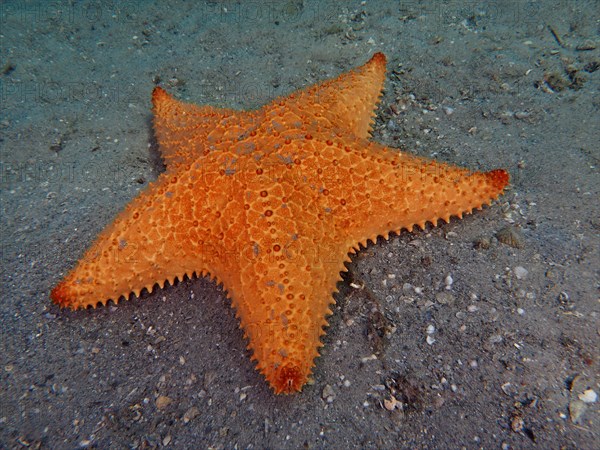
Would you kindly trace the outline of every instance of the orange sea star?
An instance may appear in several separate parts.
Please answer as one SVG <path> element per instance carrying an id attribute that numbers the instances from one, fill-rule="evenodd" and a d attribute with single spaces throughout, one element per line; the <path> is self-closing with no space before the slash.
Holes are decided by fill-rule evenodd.
<path id="1" fill-rule="evenodd" d="M 372 121 L 384 82 L 386 57 L 378 52 L 366 64 L 332 79 L 276 100 L 256 111 L 245 112 L 186 104 L 175 99 L 158 86 L 153 93 L 155 133 L 168 169 L 113 220 L 71 272 L 52 290 L 51 297 L 59 305 L 76 309 L 126 297 L 187 276 L 208 274 L 225 286 L 239 317 L 258 367 L 277 394 L 301 390 L 312 371 L 338 282 L 345 263 L 361 243 L 407 229 L 464 215 L 498 197 L 510 180 L 506 171 L 474 172 L 394 150 L 369 140 Z"/>

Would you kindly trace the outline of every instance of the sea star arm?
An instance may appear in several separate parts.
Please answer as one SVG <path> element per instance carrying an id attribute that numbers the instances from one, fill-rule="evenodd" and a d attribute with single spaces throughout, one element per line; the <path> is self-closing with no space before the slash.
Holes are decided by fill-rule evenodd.
<path id="1" fill-rule="evenodd" d="M 375 115 L 375 111 L 381 95 L 385 79 L 386 56 L 381 53 L 377 53 L 366 63 L 360 67 L 340 75 L 336 78 L 322 82 L 284 98 L 278 98 L 264 108 L 269 113 L 269 117 L 286 123 L 288 127 L 293 126 L 294 122 L 303 123 L 305 132 L 320 134 L 324 139 L 344 135 L 353 135 L 359 138 L 366 138 L 370 136 Z"/>
<path id="2" fill-rule="evenodd" d="M 130 292 L 138 296 L 144 287 L 151 292 L 156 284 L 162 288 L 165 282 L 173 283 L 175 279 L 181 279 L 186 276 L 210 274 L 214 278 L 236 288 L 237 267 L 235 263 L 236 259 L 227 257 L 236 253 L 218 238 L 227 226 L 217 219 L 219 205 L 229 204 L 227 189 L 212 193 L 209 205 L 205 201 L 207 196 L 202 194 L 204 182 L 188 171 L 177 175 L 164 174 L 144 192 L 131 202 L 101 234 L 77 265 L 52 291 L 51 298 L 62 307 L 77 309 L 104 303 L 111 299 L 117 303 L 121 297 L 129 298 Z M 192 197 L 188 189 L 196 177 L 194 188 L 197 195 Z M 231 232 L 239 231 L 232 227 Z"/>
<path id="3" fill-rule="evenodd" d="M 277 393 L 298 391 L 308 380 L 320 347 L 327 315 L 331 314 L 332 295 L 348 255 L 341 255 L 331 266 L 323 237 L 329 231 L 318 217 L 319 212 L 313 197 L 319 195 L 303 182 L 300 174 L 295 171 L 297 162 L 280 159 L 277 153 L 258 153 L 247 159 L 236 176 L 243 182 L 246 225 L 237 240 L 246 243 L 247 251 L 240 253 L 240 288 L 231 299 L 249 342 L 248 348 L 253 352 L 253 359 L 257 361 L 257 367 Z M 290 152 L 296 146 L 290 143 Z"/>
<path id="4" fill-rule="evenodd" d="M 221 142 L 240 138 L 250 131 L 257 120 L 257 113 L 247 112 L 224 108 L 217 108 L 210 106 L 200 106 L 180 101 L 176 99 L 159 86 L 153 90 L 152 97 L 155 135 L 163 158 L 168 169 L 173 171 L 192 162 L 201 156 L 206 155 L 218 147 Z"/>
<path id="5" fill-rule="evenodd" d="M 346 248 L 358 248 L 358 243 L 366 246 L 367 240 L 376 241 L 378 236 L 388 237 L 390 232 L 399 232 L 403 229 L 411 231 L 415 225 L 423 229 L 428 221 L 436 226 L 440 220 L 448 222 L 452 216 L 460 218 L 465 214 L 489 204 L 501 195 L 509 181 L 509 174 L 503 170 L 493 170 L 489 172 L 477 172 L 425 158 L 418 157 L 374 143 L 360 144 L 360 151 L 348 146 L 346 153 L 337 159 L 335 165 L 322 161 L 324 175 L 319 179 L 323 190 L 329 194 L 321 198 L 323 210 L 331 214 L 340 240 Z"/>

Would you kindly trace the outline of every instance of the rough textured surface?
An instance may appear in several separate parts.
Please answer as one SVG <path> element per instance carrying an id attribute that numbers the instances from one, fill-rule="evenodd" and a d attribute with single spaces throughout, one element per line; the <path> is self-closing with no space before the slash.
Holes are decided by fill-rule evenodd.
<path id="1" fill-rule="evenodd" d="M 498 197 L 508 182 L 508 174 L 501 169 L 483 174 L 398 152 L 367 140 L 384 79 L 386 58 L 377 52 L 368 63 L 335 79 L 276 100 L 253 114 L 182 104 L 157 87 L 153 94 L 156 134 L 167 164 L 167 171 L 132 202 L 99 237 L 73 271 L 50 293 L 53 300 L 62 306 L 77 309 L 136 294 L 187 276 L 208 274 L 224 285 L 238 314 L 258 368 L 277 393 L 299 391 L 308 380 L 313 368 L 336 287 L 350 254 L 362 245 L 401 230 L 462 216 Z"/>

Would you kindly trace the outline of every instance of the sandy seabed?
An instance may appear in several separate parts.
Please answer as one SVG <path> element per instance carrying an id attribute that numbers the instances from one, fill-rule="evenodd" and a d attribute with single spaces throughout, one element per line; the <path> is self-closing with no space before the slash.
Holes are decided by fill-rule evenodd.
<path id="1" fill-rule="evenodd" d="M 0 204 L 1 208 L 0 375 L 0 448 L 17 448 L 537 448 L 592 449 L 599 438 L 599 363 L 600 209 L 599 204 L 600 42 L 597 1 L 524 1 L 478 2 L 361 1 L 342 2 L 290 0 L 286 2 L 82 1 L 7 1 L 0 3 Z M 184 101 L 247 110 L 362 64 L 379 50 L 388 56 L 388 74 L 372 138 L 389 146 L 479 170 L 505 167 L 511 174 L 511 187 L 495 205 L 439 227 L 399 235 L 366 247 L 348 265 L 312 383 L 296 396 L 275 396 L 253 366 L 238 324 L 222 290 L 206 279 L 187 280 L 115 306 L 76 312 L 62 311 L 50 302 L 49 292 L 82 255 L 93 239 L 131 199 L 163 170 L 153 143 L 149 95 L 157 83 Z"/>

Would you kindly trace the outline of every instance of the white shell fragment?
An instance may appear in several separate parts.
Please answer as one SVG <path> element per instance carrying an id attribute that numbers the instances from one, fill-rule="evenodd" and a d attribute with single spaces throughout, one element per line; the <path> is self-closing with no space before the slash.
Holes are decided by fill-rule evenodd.
<path id="1" fill-rule="evenodd" d="M 578 395 L 578 398 L 585 403 L 594 403 L 597 401 L 598 397 L 597 393 L 592 389 L 587 389 L 587 390 L 583 392 L 584 393 Z"/>

